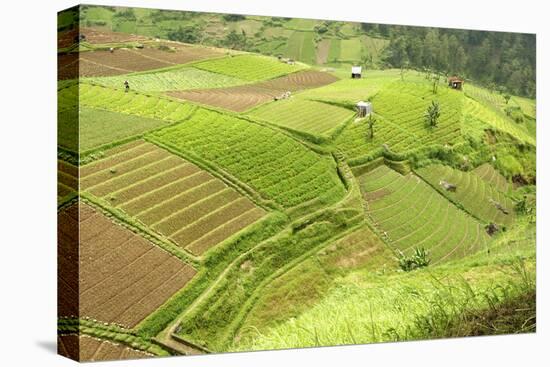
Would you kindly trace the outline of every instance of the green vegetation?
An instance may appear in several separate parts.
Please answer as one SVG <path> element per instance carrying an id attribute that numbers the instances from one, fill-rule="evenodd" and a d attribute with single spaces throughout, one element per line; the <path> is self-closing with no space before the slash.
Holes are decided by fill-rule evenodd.
<path id="1" fill-rule="evenodd" d="M 289 65 L 273 58 L 255 55 L 242 55 L 228 58 L 208 60 L 194 64 L 194 67 L 208 71 L 222 74 L 250 81 L 257 81 L 270 79 L 287 74 L 301 70 L 307 67 L 299 64 Z"/>
<path id="2" fill-rule="evenodd" d="M 165 121 L 156 119 L 148 118 L 122 113 L 113 112 L 94 108 L 82 107 L 78 116 L 70 110 L 59 113 L 59 131 L 61 134 L 58 138 L 58 144 L 70 150 L 84 152 L 106 145 L 111 145 L 117 142 L 140 135 L 148 131 L 167 125 Z M 74 130 L 75 121 L 78 121 L 78 132 Z"/>
<path id="3" fill-rule="evenodd" d="M 154 72 L 150 73 L 139 73 L 135 75 L 124 75 L 108 77 L 98 77 L 89 79 L 90 82 L 101 85 L 120 89 L 124 89 L 124 82 L 128 81 L 132 90 L 143 92 L 160 92 L 178 90 L 229 87 L 244 84 L 247 82 L 236 77 L 227 76 L 222 74 L 209 72 L 193 68 L 182 68 L 174 70 Z"/>
<path id="4" fill-rule="evenodd" d="M 527 260 L 521 260 L 509 255 L 501 258 L 477 260 L 471 259 L 435 268 L 420 269 L 414 272 L 389 274 L 366 272 L 357 272 L 345 278 L 320 302 L 302 314 L 237 344 L 232 350 L 262 350 L 303 347 L 426 339 L 472 335 L 483 335 L 499 333 L 533 331 L 535 311 L 532 302 L 528 312 L 517 312 L 512 328 L 505 322 L 502 330 L 483 329 L 488 321 L 486 316 L 476 326 L 475 318 L 484 314 L 499 317 L 498 310 L 507 307 L 506 301 L 534 292 L 534 251 L 529 251 Z M 516 302 L 517 307 L 525 307 L 525 302 Z"/>
<path id="5" fill-rule="evenodd" d="M 200 109 L 187 122 L 152 133 L 151 138 L 174 148 L 188 153 L 222 168 L 269 199 L 286 208 L 292 207 L 316 198 L 325 203 L 333 203 L 343 196 L 344 188 L 336 172 L 336 166 L 331 157 L 321 156 L 284 134 L 272 129 L 221 113 Z"/>
<path id="6" fill-rule="evenodd" d="M 513 205 L 513 201 L 502 192 L 489 183 L 487 183 L 478 175 L 472 172 L 465 172 L 442 165 L 434 165 L 426 167 L 417 170 L 417 173 L 431 185 L 452 201 L 461 206 L 474 216 L 488 223 L 492 222 L 504 225 L 509 225 L 514 221 Z M 441 183 L 444 181 L 457 186 L 455 191 L 446 190 Z"/>
<path id="7" fill-rule="evenodd" d="M 285 57 L 311 64 L 315 64 L 315 57 L 316 53 L 314 40 L 313 39 L 314 35 L 313 32 L 293 32 L 291 37 L 289 38 L 287 48 L 283 53 Z"/>
<path id="8" fill-rule="evenodd" d="M 147 241 L 169 253 L 171 262 L 190 264 L 194 273 L 186 284 L 155 289 L 167 301 L 154 311 L 148 310 L 131 330 L 85 317 L 59 319 L 60 333 L 81 333 L 157 354 L 219 352 L 526 332 L 535 331 L 536 129 L 536 102 L 526 97 L 533 94 L 530 35 L 472 33 L 447 30 L 300 19 L 91 6 L 84 6 L 81 21 L 90 39 L 75 46 L 72 34 L 61 33 L 60 50 L 88 51 L 113 46 L 122 59 L 110 66 L 89 63 L 90 75 L 106 75 L 58 82 L 58 211 L 80 200 L 132 232 L 137 241 Z M 444 73 L 466 77 L 463 91 L 449 88 Z M 374 112 L 359 119 L 355 109 L 358 101 L 370 101 Z M 60 29 L 69 29 L 76 12 L 60 16 Z M 195 44 L 191 46 L 110 31 L 119 31 Z M 350 79 L 350 65 L 362 65 L 362 78 Z M 504 70 L 479 62 L 492 54 Z M 127 73 L 121 68 L 133 62 L 141 67 Z M 115 263 L 100 272 L 118 271 Z M 93 73 L 101 66 L 105 73 Z"/>
<path id="9" fill-rule="evenodd" d="M 77 97 L 80 105 L 85 107 L 109 110 L 111 111 L 172 122 L 182 121 L 190 116 L 196 107 L 187 103 L 177 102 L 163 97 L 159 97 L 142 94 L 131 91 L 126 93 L 125 91 L 85 83 L 82 83 L 60 90 L 58 96 L 60 103 L 60 111 L 68 110 Z"/>
<path id="10" fill-rule="evenodd" d="M 460 141 L 460 125 L 463 96 L 449 89 L 441 89 L 434 98 L 430 87 L 424 82 L 405 82 L 397 81 L 383 87 L 371 98 L 374 110 L 378 118 L 378 122 L 374 130 L 374 139 L 366 139 L 368 126 L 363 121 L 353 124 L 336 139 L 336 145 L 350 158 L 357 158 L 373 152 L 384 144 L 393 152 L 403 153 L 415 149 L 420 145 L 427 146 L 434 144 L 455 144 Z M 437 127 L 428 127 L 425 121 L 425 111 L 432 102 L 433 98 L 437 99 L 441 107 L 441 114 Z"/>
<path id="11" fill-rule="evenodd" d="M 300 99 L 288 99 L 265 105 L 255 109 L 250 112 L 251 117 L 266 121 L 289 129 L 302 132 L 316 136 L 327 137 L 336 129 L 340 127 L 354 115 L 354 111 L 348 109 L 325 103 Z"/>
<path id="12" fill-rule="evenodd" d="M 389 243 L 391 247 L 402 252 L 407 256 L 414 252 L 414 248 L 425 248 L 430 254 L 430 258 L 435 263 L 463 257 L 485 248 L 490 238 L 485 232 L 481 224 L 465 212 L 457 208 L 417 176 L 410 174 L 404 176 L 385 166 L 381 166 L 359 177 L 367 207 L 367 212 L 372 221 Z"/>

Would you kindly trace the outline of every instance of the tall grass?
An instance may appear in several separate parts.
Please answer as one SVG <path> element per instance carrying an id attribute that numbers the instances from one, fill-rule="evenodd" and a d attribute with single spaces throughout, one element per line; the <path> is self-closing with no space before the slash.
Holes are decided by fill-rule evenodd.
<path id="1" fill-rule="evenodd" d="M 256 350 L 411 340 L 456 336 L 491 334 L 502 332 L 525 332 L 534 330 L 534 300 L 535 284 L 534 251 L 523 251 L 523 256 L 511 255 L 483 260 L 477 258 L 440 266 L 431 270 L 427 268 L 408 273 L 397 272 L 392 275 L 355 273 L 343 278 L 328 296 L 309 310 L 264 332 L 251 332 L 249 337 L 233 345 L 234 350 Z M 494 327 L 498 322 L 482 327 L 482 320 L 499 320 L 499 314 L 505 315 L 516 312 L 512 318 L 501 319 L 502 327 Z M 527 306 L 523 308 L 517 305 L 526 302 Z"/>

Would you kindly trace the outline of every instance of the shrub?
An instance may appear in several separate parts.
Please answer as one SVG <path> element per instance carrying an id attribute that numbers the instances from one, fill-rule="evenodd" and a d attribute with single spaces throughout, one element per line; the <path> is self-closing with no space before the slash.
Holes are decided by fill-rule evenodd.
<path id="1" fill-rule="evenodd" d="M 398 257 L 398 262 L 399 266 L 402 270 L 408 272 L 420 268 L 428 266 L 431 260 L 429 258 L 429 253 L 423 248 L 415 248 L 414 252 L 411 256 L 407 256 L 401 252 L 399 252 Z"/>

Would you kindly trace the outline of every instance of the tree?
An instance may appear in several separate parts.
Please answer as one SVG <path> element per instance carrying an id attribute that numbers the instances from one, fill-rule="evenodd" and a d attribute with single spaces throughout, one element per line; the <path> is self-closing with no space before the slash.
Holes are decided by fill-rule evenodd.
<path id="1" fill-rule="evenodd" d="M 441 113 L 440 109 L 440 105 L 438 101 L 432 101 L 431 105 L 429 106 L 428 107 L 425 113 L 425 118 L 428 125 L 432 127 L 436 127 L 438 123 Z"/>
<path id="2" fill-rule="evenodd" d="M 182 42 L 189 43 L 199 43 L 200 39 L 201 29 L 195 26 L 189 25 L 185 26 L 181 26 L 176 30 L 170 31 L 166 34 L 169 40 Z"/>
<path id="3" fill-rule="evenodd" d="M 367 121 L 369 132 L 369 138 L 372 139 L 373 139 L 374 133 L 373 129 L 376 122 L 377 121 L 375 117 L 371 114 L 369 114 L 369 117 Z"/>
<path id="4" fill-rule="evenodd" d="M 506 105 L 507 103 L 508 105 L 510 98 L 511 100 L 511 96 L 510 94 L 506 94 L 503 96 L 505 100 Z"/>
<path id="5" fill-rule="evenodd" d="M 243 29 L 240 34 L 238 33 L 234 30 L 232 30 L 226 37 L 223 41 L 224 46 L 225 46 L 232 49 L 245 49 L 247 45 L 247 41 L 246 34 Z"/>
<path id="6" fill-rule="evenodd" d="M 432 90 L 433 94 L 437 94 L 438 86 L 439 86 L 440 76 L 438 73 L 435 73 L 432 77 Z"/>

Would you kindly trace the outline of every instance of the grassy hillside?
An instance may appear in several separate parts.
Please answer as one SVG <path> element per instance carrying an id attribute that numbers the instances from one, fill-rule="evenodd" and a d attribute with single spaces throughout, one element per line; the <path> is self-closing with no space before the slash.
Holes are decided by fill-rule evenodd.
<path id="1" fill-rule="evenodd" d="M 304 312 L 261 332 L 251 330 L 248 338 L 235 342 L 233 350 L 259 350 L 346 344 L 354 344 L 487 334 L 534 331 L 535 315 L 534 301 L 532 297 L 535 288 L 535 251 L 531 243 L 520 250 L 497 256 L 473 256 L 462 261 L 410 273 L 356 271 L 340 279 L 331 291 L 320 301 Z M 518 312 L 518 308 L 527 306 L 524 312 Z"/>
<path id="2" fill-rule="evenodd" d="M 384 62 L 389 41 L 378 36 L 384 32 L 356 23 L 106 7 L 84 6 L 86 41 L 75 47 L 70 33 L 62 33 L 59 42 L 60 81 L 58 85 L 58 206 L 60 215 L 76 220 L 96 211 L 137 241 L 145 241 L 171 260 L 138 268 L 144 275 L 128 286 L 155 290 L 151 299 L 161 295 L 164 301 L 146 310 L 137 295 L 126 305 L 121 294 L 109 302 L 109 313 L 125 315 L 128 308 L 140 309 L 140 319 L 125 328 L 94 317 L 93 310 L 86 310 L 81 319 L 65 316 L 59 323 L 60 332 L 77 332 L 159 355 L 177 352 L 185 354 L 375 342 L 534 331 L 535 326 L 536 130 L 536 101 L 483 88 L 468 80 L 463 91 L 451 89 L 443 79 L 434 82 L 433 73 L 402 69 L 377 69 Z M 96 247 L 106 265 L 99 270 L 103 278 L 119 270 L 123 247 Z M 192 269 L 193 276 L 182 286 L 152 284 L 156 268 L 167 278 L 182 267 Z M 91 226 L 83 241 L 84 245 L 98 233 L 106 233 L 127 246 L 124 235 Z M 354 106 L 359 100 L 372 103 L 372 115 L 359 119 Z M 351 64 L 364 65 L 362 79 L 350 79 Z M 434 104 L 440 107 L 435 124 L 428 123 L 427 114 Z M 94 292 L 117 292 L 98 283 Z M 66 29 L 74 13 L 60 18 Z M 65 240 L 73 239 L 63 227 L 60 236 Z M 455 184 L 457 190 L 447 190 L 445 183 Z M 73 67 L 80 59 L 82 69 Z"/>

